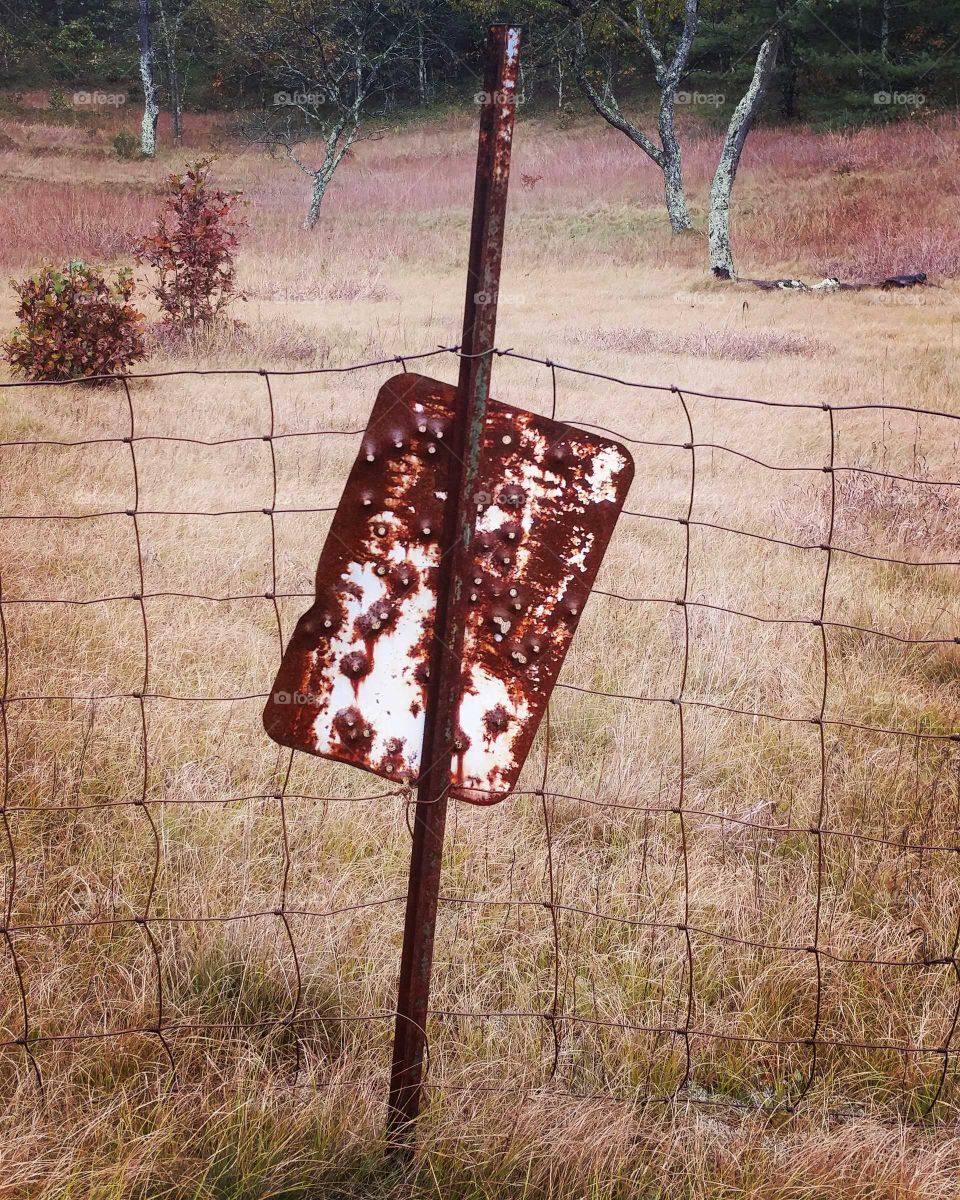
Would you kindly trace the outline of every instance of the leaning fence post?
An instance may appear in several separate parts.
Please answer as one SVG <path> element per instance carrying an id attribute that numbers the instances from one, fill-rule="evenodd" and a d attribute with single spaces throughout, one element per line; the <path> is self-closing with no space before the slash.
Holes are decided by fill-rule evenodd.
<path id="1" fill-rule="evenodd" d="M 420 1108 L 428 1006 L 451 761 L 454 748 L 464 630 L 459 596 L 465 581 L 476 512 L 474 496 L 491 375 L 519 56 L 520 30 L 497 24 L 489 29 L 483 91 L 480 98 L 480 126 L 458 390 L 450 443 L 452 464 L 439 570 L 435 630 L 426 703 L 425 727 L 415 813 L 388 1108 L 388 1143 L 394 1148 L 407 1146 Z"/>

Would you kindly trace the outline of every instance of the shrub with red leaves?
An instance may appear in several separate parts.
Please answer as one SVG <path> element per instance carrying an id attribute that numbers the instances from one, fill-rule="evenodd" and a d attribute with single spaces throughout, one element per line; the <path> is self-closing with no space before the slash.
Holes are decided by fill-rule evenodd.
<path id="1" fill-rule="evenodd" d="M 121 373 L 146 354 L 143 332 L 144 315 L 130 303 L 135 288 L 131 270 L 121 270 L 110 283 L 99 270 L 75 259 L 61 269 L 48 264 L 24 281 L 11 281 L 20 301 L 17 311 L 20 323 L 3 347 L 5 359 L 17 373 L 35 381 L 59 380 Z"/>
<path id="2" fill-rule="evenodd" d="M 212 158 L 195 162 L 182 174 L 173 174 L 168 177 L 169 194 L 150 234 L 141 239 L 136 248 L 136 262 L 153 267 L 159 279 L 150 289 L 162 308 L 165 321 L 182 327 L 193 328 L 213 321 L 233 299 L 242 298 L 236 289 L 234 255 L 239 244 L 238 231 L 240 223 L 234 212 L 241 193 L 229 192 L 210 186 L 209 175 Z"/>

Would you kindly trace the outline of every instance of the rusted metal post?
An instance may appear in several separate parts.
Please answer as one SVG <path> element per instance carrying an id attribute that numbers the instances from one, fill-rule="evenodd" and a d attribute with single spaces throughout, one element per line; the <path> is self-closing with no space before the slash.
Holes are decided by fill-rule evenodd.
<path id="1" fill-rule="evenodd" d="M 408 1148 L 420 1106 L 427 1017 L 448 793 L 457 732 L 456 723 L 464 633 L 460 595 L 464 587 L 476 514 L 475 491 L 491 375 L 519 57 L 520 30 L 498 24 L 489 30 L 483 91 L 481 99 L 479 139 L 456 413 L 451 433 L 452 464 L 439 570 L 434 646 L 431 657 L 422 758 L 415 814 L 388 1109 L 388 1142 L 393 1149 Z"/>

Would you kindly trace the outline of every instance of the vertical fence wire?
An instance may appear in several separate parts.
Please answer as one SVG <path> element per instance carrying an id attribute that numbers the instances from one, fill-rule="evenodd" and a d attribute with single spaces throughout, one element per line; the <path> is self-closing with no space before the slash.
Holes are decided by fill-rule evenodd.
<path id="1" fill-rule="evenodd" d="M 675 387 L 689 435 L 688 449 L 690 453 L 689 488 L 685 517 L 681 518 L 683 543 L 682 592 L 680 600 L 683 628 L 679 685 L 676 700 L 679 769 L 676 813 L 679 826 L 683 876 L 682 919 L 680 930 L 683 935 L 686 960 L 686 992 L 683 1024 L 679 1032 L 684 1044 L 684 1070 L 676 1092 L 684 1091 L 690 1080 L 692 1068 L 691 1029 L 695 1000 L 695 966 L 690 924 L 690 875 L 688 849 L 688 830 L 685 811 L 687 767 L 685 709 L 686 690 L 689 669 L 691 642 L 689 610 L 691 562 L 691 525 L 696 500 L 697 466 L 694 429 L 689 407 L 682 391 Z"/>
<path id="2" fill-rule="evenodd" d="M 17 852 L 8 811 L 11 769 L 10 752 L 10 737 L 7 712 L 10 677 L 10 650 L 3 601 L 3 580 L 0 572 L 0 636 L 3 652 L 2 694 L 0 694 L 0 725 L 3 735 L 3 792 L 0 810 L 7 850 L 6 889 L 4 900 L 3 935 L 15 979 L 21 1023 L 21 1035 L 11 1040 L 11 1045 L 21 1047 L 32 1072 L 39 1092 L 43 1095 L 43 1080 L 39 1065 L 30 1044 L 31 1032 L 28 1001 L 22 965 L 11 928 L 15 909 L 17 881 Z"/>
<path id="3" fill-rule="evenodd" d="M 124 439 L 130 453 L 132 501 L 125 514 L 130 517 L 137 562 L 137 589 L 131 597 L 138 605 L 141 620 L 143 647 L 143 669 L 139 689 L 131 695 L 139 711 L 141 771 L 139 791 L 134 803 L 145 821 L 150 847 L 146 896 L 134 920 L 141 930 L 153 964 L 155 998 L 154 1017 L 144 1030 L 156 1037 L 169 1064 L 171 1086 L 176 1086 L 177 1076 L 176 1064 L 171 1047 L 164 1030 L 164 972 L 157 940 L 151 924 L 152 908 L 162 867 L 162 851 L 160 835 L 150 802 L 150 759 L 146 699 L 150 691 L 151 656 L 150 632 L 145 597 L 146 589 L 142 543 L 139 523 L 140 487 L 137 457 L 135 408 L 128 381 L 125 377 L 122 381 L 128 412 L 128 433 Z"/>
<path id="4" fill-rule="evenodd" d="M 295 1050 L 293 1080 L 299 1079 L 302 1066 L 302 1048 L 297 1024 L 303 992 L 303 979 L 299 953 L 288 913 L 289 880 L 292 863 L 286 805 L 286 800 L 295 752 L 290 750 L 275 799 L 278 806 L 283 852 L 283 861 L 278 904 L 275 914 L 281 923 L 289 949 L 294 976 L 289 1012 L 282 1023 L 292 1031 Z M 268 507 L 263 510 L 269 521 L 270 541 L 270 589 L 268 597 L 272 605 L 276 621 L 278 644 L 278 661 L 282 659 L 285 643 L 278 597 L 277 538 L 275 515 L 278 497 L 278 475 L 275 445 L 276 415 L 270 372 L 261 369 L 260 373 L 264 381 L 268 410 L 268 433 L 263 436 L 268 449 L 270 468 L 270 497 Z"/>

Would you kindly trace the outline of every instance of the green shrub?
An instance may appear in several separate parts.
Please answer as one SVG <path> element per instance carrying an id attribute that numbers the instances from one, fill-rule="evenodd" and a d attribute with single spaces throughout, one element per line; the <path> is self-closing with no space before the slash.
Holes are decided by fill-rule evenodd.
<path id="1" fill-rule="evenodd" d="M 48 91 L 48 107 L 51 112 L 62 114 L 67 113 L 71 111 L 71 106 L 63 89 L 57 86 L 55 86 Z"/>
<path id="2" fill-rule="evenodd" d="M 565 101 L 557 111 L 556 120 L 558 128 L 564 131 L 572 128 L 576 119 L 576 111 L 573 105 L 569 101 Z"/>
<path id="3" fill-rule="evenodd" d="M 143 332 L 144 316 L 130 302 L 135 288 L 131 270 L 121 270 L 110 283 L 98 269 L 74 260 L 61 269 L 47 265 L 25 280 L 11 282 L 20 300 L 17 312 L 20 323 L 4 346 L 4 357 L 16 373 L 35 381 L 58 380 L 120 373 L 146 354 Z"/>
<path id="4" fill-rule="evenodd" d="M 140 140 L 134 134 L 127 130 L 121 130 L 111 139 L 117 157 L 123 160 L 132 160 L 138 156 Z"/>

